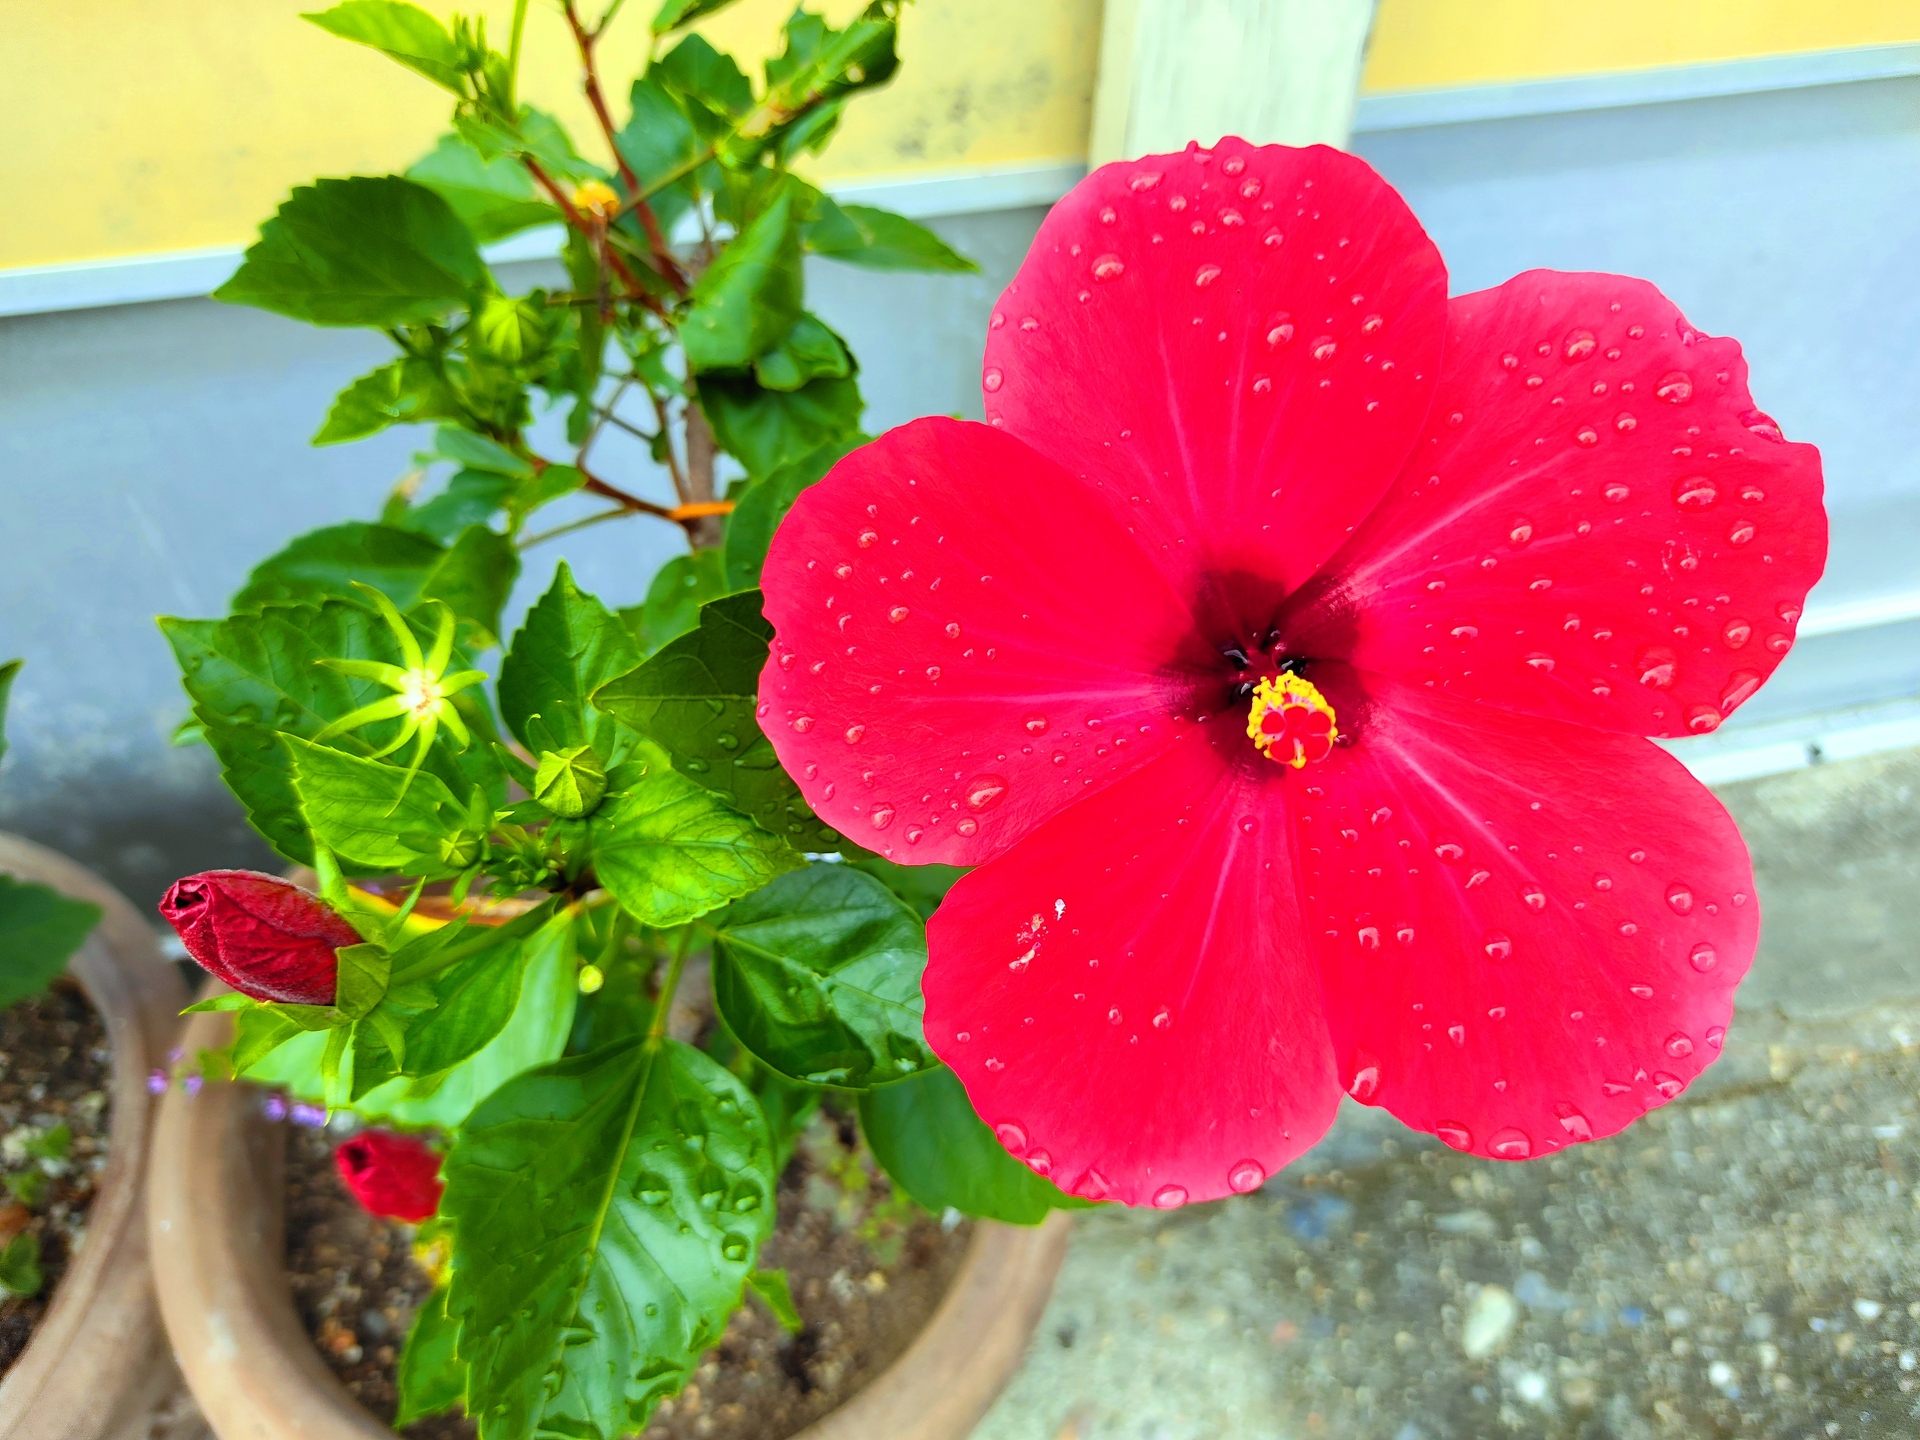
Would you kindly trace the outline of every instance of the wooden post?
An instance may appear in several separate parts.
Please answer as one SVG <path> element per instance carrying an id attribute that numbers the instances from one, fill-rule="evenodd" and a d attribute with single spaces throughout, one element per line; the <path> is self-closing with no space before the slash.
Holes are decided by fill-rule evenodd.
<path id="1" fill-rule="evenodd" d="M 1210 145 L 1227 133 L 1258 143 L 1344 145 L 1348 139 L 1374 0 L 1107 0 L 1090 145 L 1091 163 L 1182 150 L 1191 139 Z"/>

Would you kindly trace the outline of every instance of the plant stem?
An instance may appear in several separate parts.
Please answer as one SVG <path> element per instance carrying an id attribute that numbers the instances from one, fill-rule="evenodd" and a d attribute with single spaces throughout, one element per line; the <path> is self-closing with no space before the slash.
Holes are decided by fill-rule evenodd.
<path id="1" fill-rule="evenodd" d="M 648 392 L 654 406 L 664 444 L 667 462 L 676 493 L 683 504 L 691 502 L 695 497 L 690 493 L 686 479 L 673 444 L 668 412 L 664 399 L 649 386 Z"/>
<path id="2" fill-rule="evenodd" d="M 597 31 L 589 32 L 580 20 L 573 0 L 564 0 L 564 13 L 575 38 L 584 72 L 583 90 L 598 121 L 628 193 L 635 198 L 633 208 L 652 248 L 655 267 L 683 295 L 688 289 L 686 278 L 674 260 L 656 216 L 642 194 L 642 185 L 618 146 L 617 133 L 598 78 L 594 50 Z"/>
<path id="3" fill-rule="evenodd" d="M 506 96 L 507 107 L 510 113 L 517 114 L 517 72 L 521 51 L 525 19 L 529 0 L 515 0 L 511 30 L 508 63 L 508 92 Z"/>
<path id="4" fill-rule="evenodd" d="M 687 492 L 689 503 L 711 502 L 716 499 L 715 470 L 718 448 L 714 435 L 697 401 L 690 397 L 682 412 L 686 449 Z M 708 518 L 687 525 L 690 541 L 695 549 L 718 548 L 723 542 L 724 534 L 718 518 Z"/>
<path id="5" fill-rule="evenodd" d="M 535 157 L 528 152 L 519 156 L 529 172 L 561 210 L 570 226 L 594 241 L 601 257 L 614 271 L 629 291 L 629 296 L 663 318 L 667 318 L 665 308 L 644 290 L 630 269 L 606 240 L 604 226 L 583 215 Z"/>
<path id="6" fill-rule="evenodd" d="M 519 541 L 515 548 L 523 552 L 537 545 L 559 537 L 610 520 L 624 518 L 636 513 L 624 505 L 563 524 Z"/>
<path id="7" fill-rule="evenodd" d="M 684 971 L 687 951 L 690 947 L 694 931 L 692 925 L 681 929 L 676 936 L 669 960 L 669 966 L 657 998 L 655 1011 L 649 1025 L 646 1038 L 649 1044 L 656 1044 L 666 1035 L 671 1004 Z"/>

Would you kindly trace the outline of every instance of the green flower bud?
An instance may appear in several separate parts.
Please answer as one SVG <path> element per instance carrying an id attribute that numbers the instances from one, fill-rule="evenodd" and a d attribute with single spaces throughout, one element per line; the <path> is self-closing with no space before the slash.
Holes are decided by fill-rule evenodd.
<path id="1" fill-rule="evenodd" d="M 477 863 L 485 856 L 485 835 L 477 832 L 464 830 L 453 835 L 438 837 L 438 852 L 443 863 L 451 867 L 463 870 Z"/>
<path id="2" fill-rule="evenodd" d="M 591 746 L 583 745 L 556 752 L 541 752 L 532 789 L 533 797 L 552 814 L 562 818 L 577 819 L 591 812 L 600 802 L 606 790 L 606 774 L 602 762 Z"/>
<path id="3" fill-rule="evenodd" d="M 486 299 L 474 317 L 480 343 L 491 354 L 510 363 L 537 354 L 546 347 L 548 339 L 544 316 L 538 304 L 531 297 L 516 298 L 494 295 Z"/>

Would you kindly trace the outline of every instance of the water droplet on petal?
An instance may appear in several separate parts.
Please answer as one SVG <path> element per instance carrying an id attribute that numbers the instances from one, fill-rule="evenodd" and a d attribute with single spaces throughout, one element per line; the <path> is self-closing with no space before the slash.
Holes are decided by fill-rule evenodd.
<path id="1" fill-rule="evenodd" d="M 1590 330 L 1576 329 L 1569 332 L 1564 339 L 1562 350 L 1564 358 L 1571 364 L 1590 358 L 1597 348 L 1596 338 Z"/>
<path id="2" fill-rule="evenodd" d="M 1717 1051 L 1723 1047 L 1725 1035 L 1725 1026 L 1713 1026 L 1706 1031 L 1704 1037 L 1707 1043 Z"/>
<path id="3" fill-rule="evenodd" d="M 1454 1121 L 1443 1121 L 1436 1124 L 1434 1132 L 1439 1139 L 1455 1150 L 1464 1151 L 1470 1149 L 1472 1142 L 1472 1133 L 1466 1126 Z"/>
<path id="4" fill-rule="evenodd" d="M 1650 1000 L 1655 993 L 1652 987 L 1644 984 L 1633 984 L 1628 987 L 1630 993 L 1639 999 Z"/>
<path id="5" fill-rule="evenodd" d="M 885 829 L 890 825 L 895 817 L 896 812 L 894 807 L 883 803 L 874 807 L 870 813 L 869 817 L 872 827 L 877 830 Z"/>
<path id="6" fill-rule="evenodd" d="M 1663 1048 L 1670 1057 L 1678 1059 L 1685 1058 L 1694 1053 L 1694 1043 L 1686 1034 L 1676 1033 L 1666 1039 Z"/>
<path id="7" fill-rule="evenodd" d="M 1506 933 L 1498 931 L 1489 931 L 1483 938 L 1483 950 L 1495 963 L 1504 963 L 1512 956 L 1512 940 Z"/>
<path id="8" fill-rule="evenodd" d="M 1524 1160 L 1532 1154 L 1531 1138 L 1522 1130 L 1508 1126 L 1493 1133 L 1488 1142 L 1488 1150 L 1494 1157 L 1509 1160 Z"/>
<path id="9" fill-rule="evenodd" d="M 1597 445 L 1600 437 L 1597 431 L 1591 426 L 1583 426 L 1574 433 L 1573 438 L 1576 444 L 1584 448 L 1590 448 Z M 1619 487 L 1623 493 L 1619 498 L 1624 498 L 1625 487 Z M 1614 499 L 1612 495 L 1608 492 L 1608 499 Z M 1608 487 L 1609 492 L 1616 487 Z"/>
<path id="10" fill-rule="evenodd" d="M 964 837 L 970 837 L 976 834 L 979 828 L 978 821 L 970 817 L 966 817 L 957 822 L 955 828 L 957 833 Z"/>
<path id="11" fill-rule="evenodd" d="M 1656 383 L 1654 392 L 1657 398 L 1669 404 L 1682 405 L 1689 402 L 1693 394 L 1693 384 L 1689 375 L 1681 371 L 1672 371 L 1662 376 Z"/>
<path id="12" fill-rule="evenodd" d="M 1683 476 L 1674 483 L 1673 498 L 1676 505 L 1683 509 L 1694 510 L 1703 510 L 1715 504 L 1718 498 L 1717 487 L 1709 477 L 1703 475 Z"/>
<path id="13" fill-rule="evenodd" d="M 1179 1207 L 1187 1202 L 1189 1192 L 1186 1188 L 1177 1184 L 1169 1184 L 1162 1187 L 1153 1194 L 1152 1203 L 1156 1208 L 1169 1209 Z"/>
<path id="14" fill-rule="evenodd" d="M 1525 546 L 1531 539 L 1533 535 L 1533 526 L 1529 520 L 1522 518 L 1516 518 L 1511 524 L 1509 535 L 1511 543 L 1517 547 Z"/>
<path id="15" fill-rule="evenodd" d="M 1348 1094 L 1360 1103 L 1371 1103 L 1378 1090 L 1380 1078 L 1378 1065 L 1368 1064 L 1357 1069 L 1348 1087 Z"/>
<path id="16" fill-rule="evenodd" d="M 1466 1035 L 1464 1024 L 1456 1023 L 1447 1027 L 1447 1033 L 1451 1041 L 1457 1046 L 1464 1046 Z"/>
<path id="17" fill-rule="evenodd" d="M 1684 915 L 1690 913 L 1694 904 L 1694 896 L 1690 888 L 1683 884 L 1676 882 L 1669 886 L 1666 892 L 1667 902 L 1676 913 Z"/>
<path id="18" fill-rule="evenodd" d="M 869 528 L 860 532 L 857 538 L 857 542 L 861 548 L 869 548 L 876 543 L 879 537 L 876 531 Z"/>
<path id="19" fill-rule="evenodd" d="M 1333 337 L 1324 335 L 1313 341 L 1310 353 L 1312 358 L 1316 363 L 1327 364 L 1336 356 L 1338 349 L 1337 341 Z"/>
<path id="20" fill-rule="evenodd" d="M 1547 896 L 1541 888 L 1536 885 L 1527 887 L 1522 890 L 1522 898 L 1529 908 L 1537 912 L 1545 909 L 1547 904 Z"/>
<path id="21" fill-rule="evenodd" d="M 1449 842 L 1440 842 L 1435 844 L 1434 849 L 1435 856 L 1444 863 L 1450 864 L 1457 863 L 1463 859 L 1465 854 L 1464 848 L 1457 843 Z"/>
<path id="22" fill-rule="evenodd" d="M 1028 1135 L 1019 1124 L 1012 1122 L 1002 1122 L 994 1127 L 996 1135 L 1005 1149 L 1016 1155 L 1023 1153 L 1028 1145 Z"/>
<path id="23" fill-rule="evenodd" d="M 993 774 L 982 774 L 967 783 L 964 796 L 967 807 L 977 813 L 992 809 L 1004 800 L 1009 787 L 1008 782 L 1004 777 Z"/>
<path id="24" fill-rule="evenodd" d="M 1172 1016 L 1168 1007 L 1162 1006 L 1154 1015 L 1151 1022 L 1154 1028 L 1163 1031 L 1170 1029 Z"/>
<path id="25" fill-rule="evenodd" d="M 1093 278 L 1098 282 L 1110 282 L 1116 280 L 1124 273 L 1125 267 L 1121 258 L 1116 254 L 1108 253 L 1097 257 L 1093 263 L 1092 270 Z"/>
<path id="26" fill-rule="evenodd" d="M 857 744 L 864 736 L 867 727 L 861 724 L 852 724 L 845 730 L 845 739 L 848 744 Z"/>
<path id="27" fill-rule="evenodd" d="M 997 367 L 990 367 L 983 373 L 983 388 L 989 393 L 994 393 L 1000 390 L 1004 382 L 1004 375 L 1002 370 Z"/>
<path id="28" fill-rule="evenodd" d="M 1220 265 L 1208 263 L 1200 265 L 1195 274 L 1194 283 L 1197 288 L 1205 288 L 1214 282 L 1222 273 Z"/>
<path id="29" fill-rule="evenodd" d="M 1728 543 L 1735 547 L 1742 547 L 1751 542 L 1755 536 L 1756 530 L 1752 522 L 1745 520 L 1738 520 L 1730 527 L 1727 537 Z"/>
<path id="30" fill-rule="evenodd" d="M 1249 1159 L 1238 1162 L 1230 1168 L 1228 1177 L 1230 1189 L 1236 1193 L 1248 1193 L 1258 1188 L 1266 1180 L 1266 1171 L 1259 1162 Z"/>
<path id="31" fill-rule="evenodd" d="M 1571 1139 L 1577 1142 L 1591 1141 L 1594 1137 L 1593 1129 L 1589 1120 L 1577 1107 L 1561 1101 L 1555 1105 L 1555 1113 L 1562 1127 Z"/>
<path id="32" fill-rule="evenodd" d="M 1161 181 L 1163 177 L 1160 172 L 1144 171 L 1134 174 L 1129 181 L 1129 189 L 1136 193 L 1148 191 L 1156 187 Z"/>
<path id="33" fill-rule="evenodd" d="M 1696 944 L 1692 949 L 1689 956 L 1690 963 L 1696 971 L 1704 973 L 1714 968 L 1718 960 L 1717 950 L 1710 943 L 1702 941 Z"/>
<path id="34" fill-rule="evenodd" d="M 1665 1100 L 1675 1098 L 1685 1087 L 1685 1082 L 1678 1077 L 1666 1072 L 1655 1072 L 1651 1078 L 1655 1088 Z"/>
<path id="35" fill-rule="evenodd" d="M 1023 727 L 1028 733 L 1036 736 L 1045 733 L 1049 724 L 1048 720 L 1043 714 L 1033 713 L 1026 716 L 1023 721 Z"/>
<path id="36" fill-rule="evenodd" d="M 805 733 L 811 730 L 815 722 L 811 716 L 805 715 L 800 715 L 791 722 L 791 728 L 798 733 Z"/>
<path id="37" fill-rule="evenodd" d="M 1640 683 L 1651 688 L 1663 690 L 1670 689 L 1674 682 L 1678 657 L 1672 649 L 1662 646 L 1644 646 L 1636 651 L 1634 662 L 1636 673 Z"/>

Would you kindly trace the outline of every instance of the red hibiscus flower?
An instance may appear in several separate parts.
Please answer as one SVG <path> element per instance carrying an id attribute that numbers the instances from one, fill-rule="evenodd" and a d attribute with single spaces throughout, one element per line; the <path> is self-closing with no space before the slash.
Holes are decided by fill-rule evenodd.
<path id="1" fill-rule="evenodd" d="M 435 1213 L 445 1185 L 438 1177 L 441 1155 L 413 1138 L 381 1130 L 368 1130 L 342 1143 L 335 1151 L 335 1161 L 341 1178 L 362 1206 L 375 1215 L 417 1224 Z"/>
<path id="2" fill-rule="evenodd" d="M 169 889 L 158 907 L 198 964 L 239 992 L 258 1000 L 313 1005 L 332 1005 L 337 991 L 337 949 L 361 944 L 361 937 L 323 901 L 288 881 L 264 873 L 241 870 L 213 870 L 178 880 Z"/>
<path id="3" fill-rule="evenodd" d="M 1230 138 L 1216 148 L 1102 167 L 1054 209 L 992 317 L 982 378 L 988 425 L 920 420 L 854 453 L 801 498 L 777 535 L 765 569 L 766 610 L 778 633 L 760 686 L 762 722 L 808 800 L 830 824 L 899 861 L 974 864 L 930 922 L 925 1030 L 1011 1152 L 1077 1195 L 1167 1206 L 1250 1189 L 1322 1135 L 1343 1092 L 1474 1154 L 1515 1160 L 1612 1133 L 1679 1092 L 1716 1054 L 1759 929 L 1749 858 L 1722 806 L 1647 737 L 1707 732 L 1754 692 L 1785 654 L 1826 550 L 1819 459 L 1754 407 L 1737 343 L 1701 334 L 1643 280 L 1539 271 L 1450 301 L 1442 259 L 1398 196 L 1360 160 L 1326 149 L 1255 148 Z"/>

